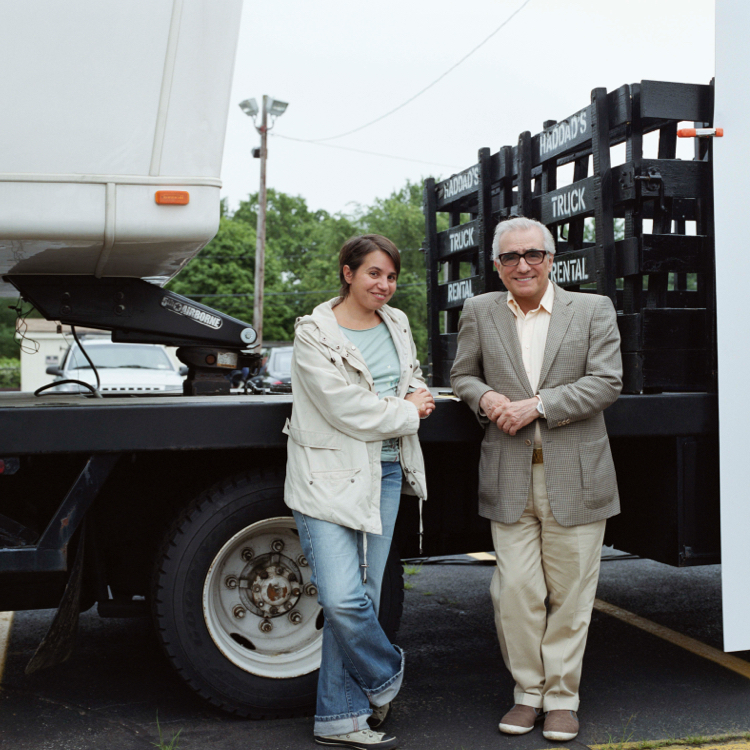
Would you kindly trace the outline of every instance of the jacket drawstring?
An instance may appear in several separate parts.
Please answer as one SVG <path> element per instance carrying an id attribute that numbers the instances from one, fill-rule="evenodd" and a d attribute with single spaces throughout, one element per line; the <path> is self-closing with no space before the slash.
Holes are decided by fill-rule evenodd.
<path id="1" fill-rule="evenodd" d="M 423 502 L 424 502 L 422 497 L 419 497 L 419 556 L 423 555 Z"/>
<path id="2" fill-rule="evenodd" d="M 365 585 L 367 581 L 367 568 L 369 567 L 367 563 L 367 533 L 363 531 L 363 562 L 360 567 L 363 569 L 363 577 L 362 581 Z"/>

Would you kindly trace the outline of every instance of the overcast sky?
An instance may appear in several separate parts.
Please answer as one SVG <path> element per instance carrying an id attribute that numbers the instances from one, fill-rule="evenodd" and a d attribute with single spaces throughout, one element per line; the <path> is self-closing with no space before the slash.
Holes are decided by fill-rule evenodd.
<path id="1" fill-rule="evenodd" d="M 233 208 L 259 186 L 259 161 L 249 153 L 260 142 L 251 120 L 236 106 L 241 100 L 266 94 L 290 103 L 286 113 L 278 119 L 272 133 L 290 138 L 315 140 L 346 133 L 394 109 L 447 71 L 516 12 L 515 16 L 477 51 L 416 100 L 381 121 L 354 134 L 327 141 L 327 146 L 269 137 L 268 186 L 305 198 L 312 209 L 347 211 L 428 175 L 446 177 L 475 163 L 479 147 L 489 147 L 494 154 L 502 145 L 514 145 L 521 131 L 539 132 L 545 119 L 561 120 L 588 104 L 593 87 L 615 88 L 644 79 L 708 83 L 714 73 L 714 1 L 710 0 L 535 0 L 521 0 L 379 0 L 373 3 L 338 0 L 245 0 L 239 41 L 222 174 L 225 195 Z M 386 154 L 400 159 L 369 155 L 329 146 Z"/>

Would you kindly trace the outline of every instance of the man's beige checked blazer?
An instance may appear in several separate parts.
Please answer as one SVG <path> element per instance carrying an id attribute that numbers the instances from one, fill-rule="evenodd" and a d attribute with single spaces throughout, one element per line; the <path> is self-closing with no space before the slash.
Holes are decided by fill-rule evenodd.
<path id="1" fill-rule="evenodd" d="M 479 399 L 490 389 L 516 401 L 536 396 L 526 376 L 514 316 L 507 304 L 507 292 L 488 293 L 466 300 L 460 320 L 457 355 L 450 375 L 454 392 L 468 404 L 485 428 L 479 470 L 479 514 L 501 523 L 516 523 L 526 507 L 530 484 L 535 423 L 540 425 L 548 496 L 555 519 L 563 526 L 581 525 L 610 517 L 620 512 L 616 476 L 602 411 L 617 399 L 623 385 L 620 340 L 615 311 L 609 298 L 592 294 L 569 292 L 556 286 L 538 390 L 547 414 L 510 437 L 479 413 Z"/>

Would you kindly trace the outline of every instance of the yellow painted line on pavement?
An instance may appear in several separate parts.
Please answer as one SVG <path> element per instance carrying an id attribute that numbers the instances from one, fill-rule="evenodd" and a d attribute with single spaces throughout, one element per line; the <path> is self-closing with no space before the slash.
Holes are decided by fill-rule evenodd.
<path id="1" fill-rule="evenodd" d="M 732 655 L 725 653 L 694 639 L 601 600 L 596 598 L 594 606 L 597 610 L 614 617 L 663 639 L 699 656 L 716 663 L 749 679 L 750 679 L 750 663 Z"/>
<path id="2" fill-rule="evenodd" d="M 719 738 L 716 739 L 706 738 L 706 743 L 702 742 L 699 744 L 692 742 L 686 742 L 683 744 L 677 744 L 673 741 L 662 744 L 661 742 L 652 742 L 646 743 L 642 742 L 610 743 L 595 745 L 589 745 L 590 750 L 611 750 L 615 747 L 622 750 L 630 750 L 634 748 L 641 748 L 645 743 L 660 750 L 711 750 L 715 748 L 722 750 L 748 750 L 750 747 L 750 741 L 746 740 L 727 740 Z"/>
<path id="3" fill-rule="evenodd" d="M 468 556 L 478 560 L 495 560 L 495 556 L 493 553 L 481 552 L 474 553 L 469 553 Z"/>
<path id="4" fill-rule="evenodd" d="M 10 641 L 10 636 L 14 613 L 11 611 L 9 612 L 0 612 L 0 682 L 1 684 L 4 671 L 7 653 Z"/>
<path id="5" fill-rule="evenodd" d="M 750 663 L 744 660 L 716 649 L 688 636 L 682 634 L 599 599 L 595 599 L 594 608 L 604 613 L 617 618 L 633 626 L 650 633 L 701 657 L 714 662 L 750 680 Z M 478 560 L 495 560 L 494 553 L 478 552 L 467 555 Z M 750 750 L 750 743 L 740 744 L 746 750 Z"/>

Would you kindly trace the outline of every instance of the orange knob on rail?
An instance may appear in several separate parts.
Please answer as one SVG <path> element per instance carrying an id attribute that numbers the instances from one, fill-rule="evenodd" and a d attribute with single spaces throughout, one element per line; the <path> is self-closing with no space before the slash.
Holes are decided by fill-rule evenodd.
<path id="1" fill-rule="evenodd" d="M 700 137 L 723 137 L 724 132 L 722 128 L 683 128 L 677 130 L 677 136 L 681 138 Z"/>
<path id="2" fill-rule="evenodd" d="M 189 191 L 176 191 L 162 190 L 155 193 L 155 203 L 162 205 L 187 205 L 189 202 Z"/>

